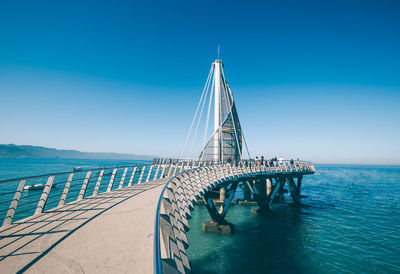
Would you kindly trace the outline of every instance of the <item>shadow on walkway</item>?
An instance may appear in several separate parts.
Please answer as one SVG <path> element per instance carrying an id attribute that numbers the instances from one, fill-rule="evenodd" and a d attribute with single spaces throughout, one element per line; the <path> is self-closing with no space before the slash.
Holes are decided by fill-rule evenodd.
<path id="1" fill-rule="evenodd" d="M 5 267 L 14 264 L 13 269 L 19 269 L 19 272 L 24 272 L 73 233 L 91 221 L 112 208 L 146 191 L 165 184 L 166 179 L 162 179 L 116 190 L 104 193 L 68 204 L 60 208 L 55 208 L 41 214 L 18 221 L 0 230 L 0 268 L 6 271 Z M 42 243 L 50 241 L 46 237 L 51 238 L 51 242 L 50 246 Z"/>

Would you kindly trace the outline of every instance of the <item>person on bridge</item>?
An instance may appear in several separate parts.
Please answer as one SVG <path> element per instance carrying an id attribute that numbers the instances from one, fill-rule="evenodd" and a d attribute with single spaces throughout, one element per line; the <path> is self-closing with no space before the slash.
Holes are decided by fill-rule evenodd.
<path id="1" fill-rule="evenodd" d="M 258 166 L 258 162 L 259 162 L 258 156 L 256 156 L 255 159 L 255 166 Z"/>
<path id="2" fill-rule="evenodd" d="M 261 156 L 261 161 L 260 165 L 263 166 L 264 166 L 265 162 L 264 163 L 265 159 L 264 161 L 264 156 Z"/>

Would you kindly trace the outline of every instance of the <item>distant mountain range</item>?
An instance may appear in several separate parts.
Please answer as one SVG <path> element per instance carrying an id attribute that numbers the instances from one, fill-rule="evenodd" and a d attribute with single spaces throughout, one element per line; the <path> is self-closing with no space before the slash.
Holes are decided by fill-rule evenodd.
<path id="1" fill-rule="evenodd" d="M 75 150 L 62 150 L 58 149 L 27 145 L 0 144 L 0 158 L 58 158 L 81 159 L 104 159 L 127 160 L 151 160 L 155 157 L 147 155 L 124 154 L 116 153 L 101 153 L 83 152 Z"/>

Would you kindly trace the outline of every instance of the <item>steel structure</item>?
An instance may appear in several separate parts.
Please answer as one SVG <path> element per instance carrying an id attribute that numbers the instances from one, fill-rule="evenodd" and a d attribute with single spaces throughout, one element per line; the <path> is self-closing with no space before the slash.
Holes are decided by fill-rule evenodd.
<path id="1" fill-rule="evenodd" d="M 211 71 L 213 71 L 212 83 L 211 88 L 212 89 L 211 94 L 214 94 L 214 98 L 210 96 L 210 100 L 214 99 L 214 131 L 202 150 L 199 157 L 200 160 L 227 161 L 238 161 L 242 159 L 243 135 L 236 108 L 232 91 L 225 78 L 222 61 L 218 58 L 212 65 Z"/>

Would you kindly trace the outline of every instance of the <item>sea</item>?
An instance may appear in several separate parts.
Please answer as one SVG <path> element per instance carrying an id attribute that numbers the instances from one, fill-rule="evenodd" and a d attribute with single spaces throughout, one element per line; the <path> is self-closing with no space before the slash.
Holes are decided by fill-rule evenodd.
<path id="1" fill-rule="evenodd" d="M 294 206 L 289 195 L 273 204 L 270 213 L 266 215 L 253 215 L 250 210 L 257 206 L 243 206 L 236 203 L 243 195 L 239 187 L 235 197 L 235 203 L 229 210 L 226 219 L 235 226 L 233 233 L 229 235 L 203 233 L 200 224 L 211 219 L 204 205 L 197 205 L 189 222 L 191 228 L 188 233 L 189 245 L 187 252 L 193 273 L 400 273 L 400 166 L 323 165 L 316 165 L 317 174 L 305 176 L 302 183 L 302 195 L 301 205 Z M 0 159 L 0 180 L 57 172 L 70 171 L 77 167 L 87 169 L 91 168 L 150 163 L 148 161 L 95 160 L 81 159 L 25 159 Z"/>

